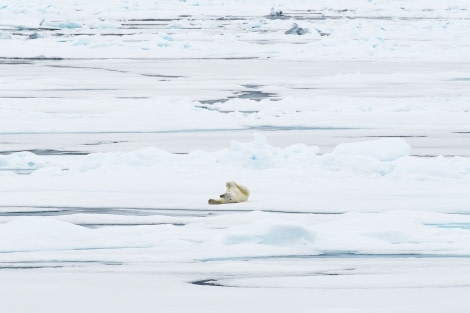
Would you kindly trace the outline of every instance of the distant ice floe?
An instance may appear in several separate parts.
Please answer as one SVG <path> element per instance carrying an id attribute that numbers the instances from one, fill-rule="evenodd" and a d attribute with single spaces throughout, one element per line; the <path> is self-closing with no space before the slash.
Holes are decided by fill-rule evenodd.
<path id="1" fill-rule="evenodd" d="M 295 162 L 300 159 L 315 156 L 319 150 L 316 146 L 310 147 L 303 144 L 297 144 L 283 149 L 274 147 L 268 144 L 264 136 L 256 133 L 254 141 L 247 143 L 241 143 L 233 141 L 229 150 L 223 150 L 215 153 L 214 155 L 217 163 L 229 166 L 233 165 L 261 170 L 269 168 L 284 166 L 292 161 Z"/>
<path id="2" fill-rule="evenodd" d="M 37 169 L 42 167 L 47 166 L 48 162 L 37 155 L 33 153 L 24 151 L 25 152 L 21 152 L 13 153 L 9 155 L 0 155 L 0 170 L 7 171 L 27 171 L 25 172 L 33 171 Z"/>
<path id="3" fill-rule="evenodd" d="M 309 32 L 309 30 L 305 28 L 299 27 L 295 22 L 290 29 L 285 32 L 285 34 L 289 35 L 292 34 L 303 35 Z"/>
<path id="4" fill-rule="evenodd" d="M 411 148 L 408 143 L 402 139 L 396 138 L 386 138 L 372 141 L 349 143 L 338 145 L 332 152 L 333 156 L 338 157 L 349 157 L 362 156 L 377 159 L 380 161 L 394 161 L 400 158 L 408 156 L 411 152 Z"/>
<path id="5" fill-rule="evenodd" d="M 406 1 L 392 2 L 383 0 L 324 3 L 320 1 L 278 1 L 270 13 L 265 13 L 272 6 L 272 1 L 259 1 L 255 4 L 247 1 L 219 1 L 215 4 L 211 1 L 161 1 L 144 4 L 118 1 L 111 7 L 88 0 L 51 2 L 47 5 L 40 5 L 30 0 L 25 0 L 14 4 L 4 5 L 0 10 L 5 18 L 0 21 L 1 26 L 7 27 L 0 37 L 1 41 L 8 41 L 8 45 L 2 45 L 1 57 L 35 57 L 39 55 L 64 58 L 84 57 L 91 58 L 116 57 L 220 57 L 228 54 L 232 57 L 274 57 L 296 59 L 308 57 L 316 59 L 394 59 L 413 58 L 423 60 L 468 59 L 468 47 L 465 43 L 468 30 L 468 4 L 463 0 L 442 3 L 438 1 Z M 84 50 L 69 39 L 74 36 L 87 37 L 96 36 L 94 50 Z M 170 30 L 175 35 L 172 42 L 155 42 L 155 37 L 163 31 Z M 34 49 L 26 49 L 24 38 L 34 39 Z M 295 37 L 295 43 L 292 47 L 292 38 L 283 34 L 304 35 Z M 237 23 L 242 18 L 250 23 Z M 139 37 L 133 32 L 139 28 Z M 302 42 L 302 50 L 296 46 Z"/>
<path id="6" fill-rule="evenodd" d="M 282 17 L 284 13 L 283 12 L 282 10 L 276 10 L 275 8 L 271 8 L 270 15 L 272 17 Z"/>
<path id="7" fill-rule="evenodd" d="M 179 166 L 190 169 L 198 167 L 202 170 L 210 171 L 211 167 L 236 168 L 260 171 L 272 169 L 283 169 L 288 176 L 290 168 L 320 169 L 337 172 L 351 172 L 361 176 L 379 175 L 383 176 L 390 175 L 397 178 L 416 177 L 431 177 L 464 178 L 470 174 L 470 162 L 469 158 L 455 157 L 422 158 L 409 156 L 412 148 L 405 140 L 398 138 L 385 138 L 362 142 L 339 144 L 331 153 L 319 154 L 319 147 L 302 144 L 297 144 L 283 148 L 274 147 L 268 144 L 265 137 L 257 133 L 253 141 L 244 143 L 233 141 L 230 148 L 210 153 L 203 151 L 193 151 L 186 155 L 175 155 L 154 147 L 128 152 L 95 153 L 68 161 L 57 161 L 28 152 L 20 152 L 0 156 L 0 168 L 4 171 L 15 169 L 27 169 L 32 170 L 52 168 L 62 168 L 72 172 L 84 172 L 109 169 L 116 171 L 132 168 L 149 168 L 156 169 L 170 165 Z"/>

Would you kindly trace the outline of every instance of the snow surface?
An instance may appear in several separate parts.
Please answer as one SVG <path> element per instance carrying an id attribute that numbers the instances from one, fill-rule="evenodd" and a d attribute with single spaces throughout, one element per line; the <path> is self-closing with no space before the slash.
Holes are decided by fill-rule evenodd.
<path id="1" fill-rule="evenodd" d="M 329 2 L 321 1 L 173 0 L 155 1 L 21 0 L 0 3 L 0 308 L 6 312 L 466 312 L 470 307 L 470 194 L 470 4 L 467 0 L 431 1 L 354 0 Z M 223 193 L 225 182 L 233 180 L 248 186 L 251 194 L 249 202 L 211 207 L 206 201 Z"/>

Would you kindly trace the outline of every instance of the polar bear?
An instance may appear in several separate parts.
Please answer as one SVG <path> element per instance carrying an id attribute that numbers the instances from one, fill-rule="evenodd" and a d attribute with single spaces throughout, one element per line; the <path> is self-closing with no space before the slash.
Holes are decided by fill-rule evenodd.
<path id="1" fill-rule="evenodd" d="M 226 183 L 226 187 L 227 189 L 225 193 L 221 195 L 219 199 L 209 199 L 208 203 L 211 204 L 221 204 L 232 203 L 245 202 L 247 201 L 250 194 L 249 190 L 245 187 L 236 183 L 236 182 L 232 181 Z"/>

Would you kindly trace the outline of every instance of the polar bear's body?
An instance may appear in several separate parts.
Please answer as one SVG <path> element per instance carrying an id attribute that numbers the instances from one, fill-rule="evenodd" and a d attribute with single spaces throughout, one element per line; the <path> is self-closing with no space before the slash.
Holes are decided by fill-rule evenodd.
<path id="1" fill-rule="evenodd" d="M 249 190 L 247 188 L 232 181 L 233 182 L 228 182 L 226 183 L 226 187 L 227 189 L 225 193 L 221 195 L 219 199 L 209 199 L 208 203 L 211 204 L 221 204 L 232 203 L 245 202 L 247 201 L 250 194 Z"/>

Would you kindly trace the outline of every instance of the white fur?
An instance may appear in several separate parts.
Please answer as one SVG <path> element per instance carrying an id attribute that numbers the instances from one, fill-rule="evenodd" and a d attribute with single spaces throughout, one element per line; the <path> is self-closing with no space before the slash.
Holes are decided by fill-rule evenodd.
<path id="1" fill-rule="evenodd" d="M 232 181 L 226 183 L 226 187 L 227 189 L 225 193 L 221 195 L 219 199 L 209 199 L 208 203 L 211 204 L 221 204 L 232 203 L 245 202 L 247 201 L 250 194 L 249 190 L 245 187 L 236 183 L 236 182 Z"/>

